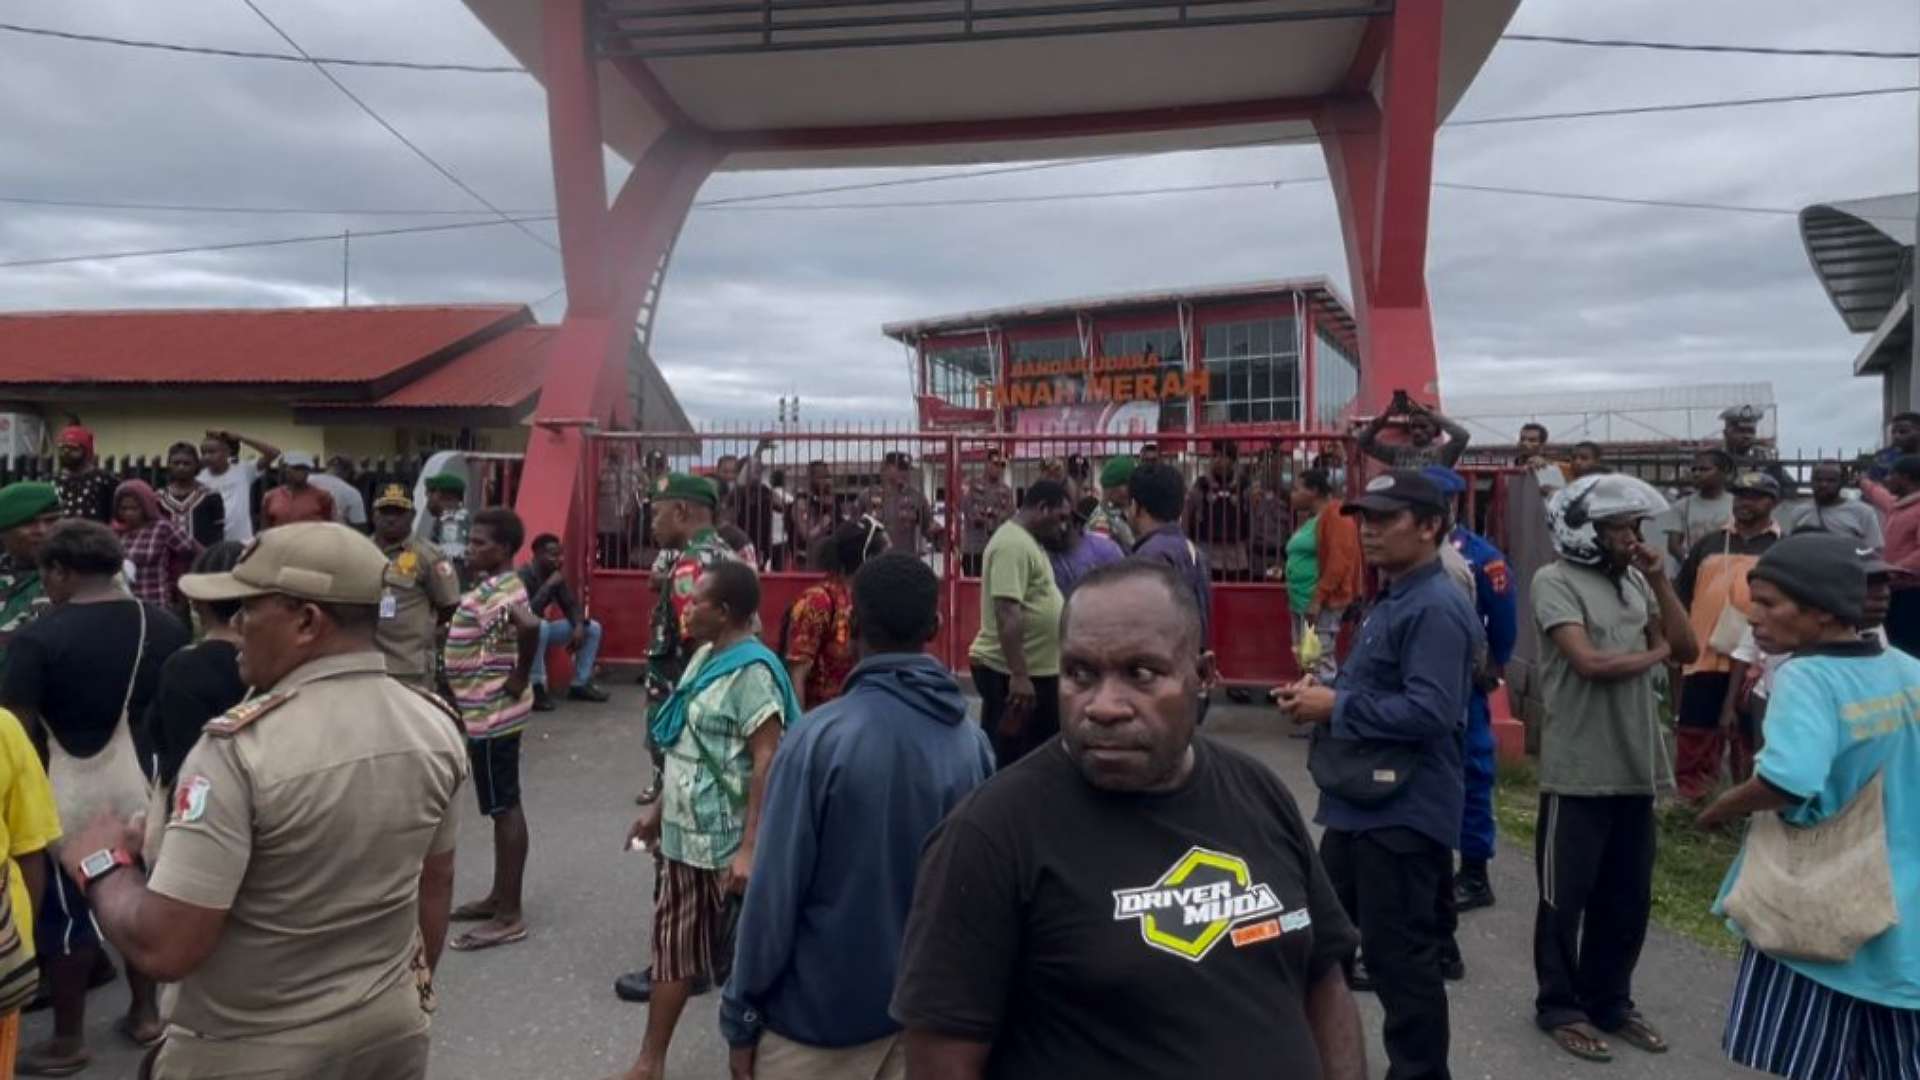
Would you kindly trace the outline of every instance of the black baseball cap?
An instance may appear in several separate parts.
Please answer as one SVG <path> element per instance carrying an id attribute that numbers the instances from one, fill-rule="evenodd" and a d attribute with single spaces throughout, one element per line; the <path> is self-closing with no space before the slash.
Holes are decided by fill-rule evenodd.
<path id="1" fill-rule="evenodd" d="M 1750 581 L 1768 581 L 1798 603 L 1830 613 L 1843 620 L 1855 624 L 1861 619 L 1865 603 L 1871 551 L 1858 548 L 1850 538 L 1831 533 L 1795 533 L 1773 544 L 1748 574 Z"/>
<path id="2" fill-rule="evenodd" d="M 1782 490 L 1777 478 L 1766 472 L 1754 470 L 1740 473 L 1727 485 L 1728 490 L 1736 494 L 1758 494 L 1778 500 L 1782 497 Z"/>
<path id="3" fill-rule="evenodd" d="M 1435 482 L 1417 470 L 1394 469 L 1375 477 L 1366 484 L 1362 494 L 1341 506 L 1341 514 L 1348 515 L 1366 511 L 1390 513 L 1406 510 L 1426 510 L 1444 513 L 1449 509 L 1448 499 Z"/>

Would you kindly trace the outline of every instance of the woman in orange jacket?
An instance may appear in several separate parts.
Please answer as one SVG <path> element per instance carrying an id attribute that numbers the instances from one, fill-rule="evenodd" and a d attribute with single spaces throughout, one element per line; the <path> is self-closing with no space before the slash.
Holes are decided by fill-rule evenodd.
<path id="1" fill-rule="evenodd" d="M 1357 525 L 1352 518 L 1342 515 L 1327 471 L 1312 468 L 1298 475 L 1289 497 L 1297 526 L 1286 545 L 1285 574 L 1294 621 L 1294 641 L 1300 642 L 1309 628 L 1318 635 L 1323 648 L 1310 673 L 1322 684 L 1330 683 L 1337 673 L 1335 646 L 1345 610 L 1361 596 L 1363 564 Z"/>

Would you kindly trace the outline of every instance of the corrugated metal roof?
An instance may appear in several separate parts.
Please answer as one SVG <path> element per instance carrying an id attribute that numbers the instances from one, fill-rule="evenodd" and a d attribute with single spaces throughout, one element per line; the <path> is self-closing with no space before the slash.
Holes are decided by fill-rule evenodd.
<path id="1" fill-rule="evenodd" d="M 398 374 L 444 350 L 533 320 L 525 304 L 321 308 L 47 312 L 0 314 L 0 385 L 47 384 L 213 384 L 217 385 L 366 383 Z"/>
<path id="2" fill-rule="evenodd" d="M 1900 295 L 1911 286 L 1916 205 L 1920 205 L 1920 193 L 1808 206 L 1799 215 L 1803 241 L 1817 276 L 1849 329 L 1857 334 L 1879 330 Z"/>
<path id="3" fill-rule="evenodd" d="M 515 328 L 458 357 L 365 407 L 383 409 L 438 408 L 518 408 L 539 394 L 558 327 L 532 325 Z"/>
<path id="4" fill-rule="evenodd" d="M 882 333 L 906 344 L 921 336 L 969 331 L 1016 323 L 1185 302 L 1198 304 L 1250 299 L 1299 292 L 1306 294 L 1324 318 L 1334 323 L 1341 336 L 1351 338 L 1355 328 L 1351 308 L 1336 286 L 1325 276 L 1307 277 L 1185 289 L 1099 296 L 988 309 L 926 319 L 885 324 Z"/>

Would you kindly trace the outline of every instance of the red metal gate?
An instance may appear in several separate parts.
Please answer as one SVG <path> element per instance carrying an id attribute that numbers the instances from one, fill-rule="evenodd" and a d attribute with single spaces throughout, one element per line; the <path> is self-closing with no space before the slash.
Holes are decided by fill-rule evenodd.
<path id="1" fill-rule="evenodd" d="M 610 662 L 639 662 L 645 658 L 654 591 L 651 568 L 657 553 L 647 533 L 651 493 L 669 472 L 732 473 L 726 519 L 754 545 L 762 571 L 764 625 L 777 628 L 787 607 L 820 575 L 806 570 L 791 506 L 817 482 L 835 507 L 856 513 L 871 508 L 889 456 L 906 454 L 908 487 L 923 494 L 933 514 L 932 537 L 921 537 L 916 550 L 942 576 L 942 631 L 929 651 L 962 672 L 980 617 L 980 581 L 962 571 L 963 528 L 956 511 L 967 482 L 980 473 L 992 448 L 1008 461 L 1006 480 L 1019 493 L 1042 475 L 1064 476 L 1078 499 L 1098 498 L 1097 477 L 1106 460 L 1119 453 L 1155 457 L 1182 470 L 1191 485 L 1205 476 L 1226 493 L 1226 514 L 1189 523 L 1189 535 L 1207 548 L 1215 568 L 1211 641 L 1227 682 L 1270 686 L 1296 677 L 1284 580 L 1284 545 L 1294 525 L 1285 494 L 1299 472 L 1332 459 L 1343 465 L 1351 456 L 1350 440 L 1325 435 L 1165 434 L 989 434 L 866 431 L 862 432 L 597 433 L 591 436 L 594 489 L 588 509 L 588 602 L 605 629 L 601 656 Z M 1344 469 L 1348 484 L 1358 484 L 1357 470 Z"/>

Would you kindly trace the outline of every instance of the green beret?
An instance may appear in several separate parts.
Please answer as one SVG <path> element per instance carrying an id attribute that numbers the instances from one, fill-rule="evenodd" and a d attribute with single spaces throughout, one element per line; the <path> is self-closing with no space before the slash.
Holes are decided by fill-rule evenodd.
<path id="1" fill-rule="evenodd" d="M 51 483 L 19 482 L 0 488 L 0 532 L 29 522 L 45 513 L 59 510 L 59 493 Z"/>
<path id="2" fill-rule="evenodd" d="M 694 502 L 712 509 L 717 508 L 719 500 L 718 488 L 712 480 L 683 473 L 669 474 L 665 487 L 654 496 L 657 500 Z"/>
<path id="3" fill-rule="evenodd" d="M 429 477 L 424 481 L 427 491 L 445 492 L 464 496 L 466 489 L 466 481 L 457 474 L 441 473 Z"/>
<path id="4" fill-rule="evenodd" d="M 1109 459 L 1104 465 L 1100 474 L 1100 483 L 1103 488 L 1117 488 L 1125 486 L 1137 466 L 1136 458 L 1128 455 L 1121 455 Z"/>

